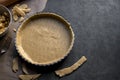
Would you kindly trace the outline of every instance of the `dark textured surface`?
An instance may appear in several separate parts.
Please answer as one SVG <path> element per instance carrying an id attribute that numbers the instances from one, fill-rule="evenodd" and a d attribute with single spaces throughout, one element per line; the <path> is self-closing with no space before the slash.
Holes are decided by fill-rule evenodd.
<path id="1" fill-rule="evenodd" d="M 45 71 L 41 77 L 40 76 L 39 80 L 120 80 L 120 69 L 119 71 L 120 65 L 120 0 L 48 0 L 46 7 L 44 11 L 45 12 L 54 12 L 62 16 L 70 22 L 75 34 L 75 43 L 73 48 L 71 52 L 67 58 L 60 64 L 51 68 L 52 67 L 44 67 L 46 68 L 31 66 L 32 65 L 27 65 L 33 73 Z M 0 73 L 0 80 L 18 80 L 18 76 L 19 74 L 23 74 L 21 70 L 20 69 L 17 73 L 13 73 L 11 69 L 13 57 L 18 54 L 15 48 L 14 44 L 14 40 L 15 34 L 12 30 L 13 28 L 17 28 L 20 24 L 16 22 L 13 22 L 9 30 L 10 32 L 7 34 L 11 34 L 13 39 L 9 49 L 5 55 L 0 56 L 0 68 L 1 66 Z M 84 55 L 89 59 L 86 63 L 71 74 L 61 78 L 55 75 L 53 71 L 57 68 L 62 68 L 70 66 L 79 59 L 79 58 Z M 45 6 L 45 2 L 41 0 L 34 0 L 36 1 L 30 0 L 26 0 L 21 3 L 26 3 L 32 8 L 32 12 L 26 16 L 29 16 L 36 12 L 42 11 L 44 6 Z M 21 58 L 20 61 L 21 64 L 23 61 L 21 62 Z"/>
<path id="2" fill-rule="evenodd" d="M 57 0 L 49 0 L 46 7 L 44 11 L 53 12 L 60 14 L 62 16 L 68 20 L 71 24 L 75 34 L 75 43 L 72 51 L 61 67 L 61 68 L 72 64 L 78 60 L 82 55 L 85 55 L 88 59 L 88 61 L 81 67 L 73 73 L 65 77 L 59 79 L 62 80 L 120 80 L 120 35 L 120 0 L 63 0 L 65 1 Z M 46 77 L 47 80 L 56 80 L 59 78 L 54 78 L 51 76 Z M 39 80 L 43 80 L 45 79 L 41 79 Z"/>

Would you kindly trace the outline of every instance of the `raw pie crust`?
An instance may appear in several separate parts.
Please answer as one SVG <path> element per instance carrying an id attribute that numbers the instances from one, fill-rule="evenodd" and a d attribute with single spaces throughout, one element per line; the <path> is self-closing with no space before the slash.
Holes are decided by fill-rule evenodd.
<path id="1" fill-rule="evenodd" d="M 59 75 L 57 76 L 62 77 L 71 73 L 77 69 L 79 67 L 85 62 L 87 61 L 87 58 L 84 56 L 82 56 L 78 61 L 71 66 L 69 67 L 58 70 L 55 71 L 56 75 Z"/>
<path id="2" fill-rule="evenodd" d="M 31 17 L 22 24 L 19 28 L 17 32 L 16 39 L 16 46 L 18 51 L 23 58 L 29 62 L 33 64 L 40 65 L 47 65 L 55 63 L 62 60 L 68 54 L 71 49 L 73 45 L 74 39 L 74 35 L 71 27 L 67 21 L 62 18 L 62 17 L 57 15 L 53 13 L 39 13 L 41 14 L 37 14 Z"/>

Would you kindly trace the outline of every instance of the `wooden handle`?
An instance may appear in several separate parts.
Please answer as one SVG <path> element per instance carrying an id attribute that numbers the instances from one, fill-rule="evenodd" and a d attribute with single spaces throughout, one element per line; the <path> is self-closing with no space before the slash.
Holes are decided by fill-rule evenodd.
<path id="1" fill-rule="evenodd" d="M 7 6 L 16 2 L 20 0 L 0 0 L 0 4 L 2 4 L 6 6 Z"/>

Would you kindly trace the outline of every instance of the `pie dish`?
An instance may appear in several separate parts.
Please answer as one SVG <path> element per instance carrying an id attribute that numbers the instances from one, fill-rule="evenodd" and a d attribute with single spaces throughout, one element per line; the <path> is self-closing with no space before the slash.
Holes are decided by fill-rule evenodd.
<path id="1" fill-rule="evenodd" d="M 39 65 L 42 66 L 54 64 L 60 61 L 66 57 L 69 53 L 72 48 L 74 41 L 74 34 L 72 29 L 69 23 L 62 17 L 54 13 L 39 13 L 35 14 L 23 22 L 18 29 L 17 33 L 16 34 L 16 47 L 18 51 L 18 52 L 22 58 L 23 58 L 28 62 L 35 65 Z"/>

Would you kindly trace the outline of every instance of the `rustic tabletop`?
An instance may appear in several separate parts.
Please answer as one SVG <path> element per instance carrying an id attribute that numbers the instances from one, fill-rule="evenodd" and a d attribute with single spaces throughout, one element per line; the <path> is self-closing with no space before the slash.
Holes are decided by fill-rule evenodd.
<path id="1" fill-rule="evenodd" d="M 53 12 L 58 14 L 62 16 L 70 22 L 72 27 L 75 34 L 75 43 L 73 48 L 68 57 L 62 62 L 58 65 L 53 66 L 48 68 L 48 67 L 42 68 L 44 67 L 36 67 L 31 65 L 30 68 L 31 73 L 36 73 L 41 72 L 43 75 L 38 79 L 41 80 L 120 80 L 120 69 L 119 71 L 120 63 L 120 13 L 120 1 L 118 0 L 63 0 L 65 1 L 57 0 L 25 0 L 18 3 L 25 3 L 29 5 L 32 9 L 32 11 L 31 12 L 27 14 L 26 18 L 33 14 L 37 12 Z M 14 56 L 18 56 L 18 54 L 15 48 L 15 43 L 14 45 L 15 37 L 15 32 L 13 32 L 13 28 L 18 28 L 20 24 L 19 22 L 15 22 L 13 21 L 10 27 L 9 31 L 5 37 L 10 36 L 12 37 L 12 41 L 10 46 L 8 50 L 4 55 L 0 56 L 0 68 L 1 66 L 0 73 L 0 80 L 18 80 L 18 75 L 22 73 L 21 71 L 17 72 L 18 73 L 13 73 L 11 69 L 12 63 L 11 65 Z M 54 74 L 54 70 L 58 68 L 63 68 L 71 65 L 79 59 L 79 58 L 84 55 L 87 57 L 88 61 L 82 66 L 74 72 L 73 73 L 62 78 L 60 78 Z M 3 39 L 0 40 L 0 45 L 3 44 Z M 7 8 L 11 9 L 13 5 L 12 5 Z"/>

